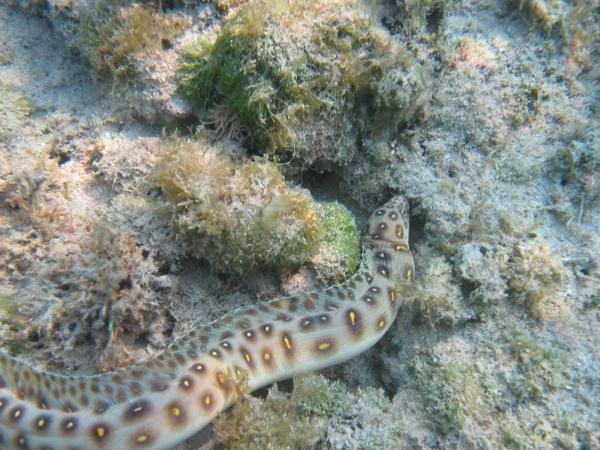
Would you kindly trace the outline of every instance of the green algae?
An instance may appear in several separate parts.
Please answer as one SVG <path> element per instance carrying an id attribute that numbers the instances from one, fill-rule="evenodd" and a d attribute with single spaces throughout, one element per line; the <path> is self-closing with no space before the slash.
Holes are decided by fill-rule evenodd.
<path id="1" fill-rule="evenodd" d="M 274 2 L 252 1 L 240 7 L 236 14 L 223 28 L 214 41 L 201 41 L 184 53 L 179 75 L 180 90 L 185 97 L 199 107 L 233 116 L 236 120 L 224 120 L 240 128 L 247 147 L 257 152 L 291 160 L 294 164 L 305 167 L 321 164 L 320 171 L 334 164 L 342 164 L 352 159 L 362 146 L 361 141 L 374 136 L 382 137 L 413 118 L 414 113 L 423 103 L 428 84 L 428 76 L 405 48 L 377 26 L 359 2 Z"/>
<path id="2" fill-rule="evenodd" d="M 0 296 L 0 312 L 2 315 L 2 321 L 6 321 L 11 322 L 18 313 L 18 309 L 14 298 L 7 296 Z"/>
<path id="3" fill-rule="evenodd" d="M 414 379 L 413 383 L 418 391 L 428 418 L 436 430 L 442 435 L 457 434 L 462 431 L 466 421 L 469 417 L 479 421 L 492 412 L 494 382 L 488 374 L 476 365 L 457 362 L 447 362 L 443 361 L 431 352 L 414 355 L 408 363 L 408 368 Z"/>
<path id="4" fill-rule="evenodd" d="M 316 266 L 318 276 L 327 284 L 343 281 L 355 272 L 361 260 L 360 247 L 360 234 L 354 217 L 347 208 L 337 202 L 319 203 L 318 212 L 322 228 L 318 250 L 312 259 L 312 263 Z"/>
<path id="5" fill-rule="evenodd" d="M 347 389 L 343 383 L 339 381 L 329 381 L 322 376 L 316 375 L 298 377 L 294 379 L 294 388 L 290 399 L 295 403 L 303 414 L 320 416 L 321 417 L 328 417 L 337 413 L 343 409 L 347 395 Z"/>
<path id="6" fill-rule="evenodd" d="M 565 353 L 553 346 L 541 343 L 532 336 L 523 331 L 515 329 L 505 332 L 504 337 L 509 351 L 515 362 L 516 371 L 508 381 L 509 388 L 515 397 L 521 402 L 532 400 L 542 400 L 552 391 L 564 387 L 567 380 L 567 358 Z"/>
<path id="7" fill-rule="evenodd" d="M 217 441 L 216 448 L 223 449 L 238 449 L 242 448 L 251 450 L 274 449 L 278 448 L 289 449 L 312 449 L 321 435 L 319 426 L 309 419 L 306 420 L 300 417 L 298 411 L 285 395 L 275 387 L 270 390 L 267 398 L 264 402 L 260 402 L 253 398 L 240 401 L 233 407 L 230 416 L 221 415 L 214 423 Z"/>
<path id="8" fill-rule="evenodd" d="M 23 348 L 23 346 L 19 339 L 18 330 L 23 324 L 22 318 L 19 317 L 18 300 L 12 295 L 0 295 L 0 330 L 3 336 L 2 343 L 2 348 L 9 351 L 12 354 L 19 353 Z M 0 258 L 0 262 L 6 262 L 5 258 Z"/>

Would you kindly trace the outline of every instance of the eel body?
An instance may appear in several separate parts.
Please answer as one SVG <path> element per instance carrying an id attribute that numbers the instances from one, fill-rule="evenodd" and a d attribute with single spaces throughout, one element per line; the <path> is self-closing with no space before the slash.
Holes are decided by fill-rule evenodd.
<path id="1" fill-rule="evenodd" d="M 393 198 L 372 215 L 362 235 L 363 259 L 359 272 L 345 282 L 322 291 L 273 300 L 236 310 L 189 333 L 149 360 L 120 371 L 88 376 L 65 376 L 39 371 L 5 354 L 0 353 L 0 449 L 60 450 L 89 450 L 168 449 L 200 430 L 244 393 L 296 374 L 329 366 L 347 360 L 369 348 L 380 339 L 393 322 L 414 274 L 413 259 L 408 246 L 408 205 L 404 197 Z"/>

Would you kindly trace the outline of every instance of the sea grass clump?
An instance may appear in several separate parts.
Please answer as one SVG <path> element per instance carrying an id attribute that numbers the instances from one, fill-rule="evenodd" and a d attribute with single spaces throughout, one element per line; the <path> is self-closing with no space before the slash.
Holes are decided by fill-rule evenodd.
<path id="1" fill-rule="evenodd" d="M 323 170 L 348 164 L 360 151 L 366 151 L 364 143 L 369 138 L 385 138 L 411 119 L 427 99 L 428 75 L 407 49 L 380 27 L 360 1 L 272 1 L 255 0 L 243 5 L 212 41 L 202 40 L 185 52 L 179 74 L 180 91 L 189 101 L 203 109 L 210 121 L 227 125 L 229 135 L 242 137 L 246 146 L 254 151 L 292 162 L 296 167 Z"/>
<path id="2" fill-rule="evenodd" d="M 276 164 L 259 159 L 237 162 L 204 141 L 174 139 L 166 144 L 164 160 L 158 164 L 157 178 L 158 184 L 172 202 L 172 222 L 180 238 L 188 244 L 191 255 L 208 260 L 217 272 L 243 273 L 267 267 L 292 268 L 306 261 L 315 251 L 320 239 L 322 226 L 315 203 L 307 191 L 295 188 L 286 183 Z"/>

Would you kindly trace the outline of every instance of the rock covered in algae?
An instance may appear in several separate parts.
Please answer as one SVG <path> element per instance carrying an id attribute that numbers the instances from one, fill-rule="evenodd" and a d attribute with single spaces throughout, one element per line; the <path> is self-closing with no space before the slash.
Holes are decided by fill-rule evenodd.
<path id="1" fill-rule="evenodd" d="M 174 139 L 167 143 L 163 160 L 157 164 L 157 182 L 173 204 L 173 224 L 178 234 L 192 249 L 192 255 L 207 259 L 217 272 L 232 272 L 240 274 L 267 268 L 295 268 L 306 262 L 314 255 L 321 255 L 322 272 L 327 279 L 341 279 L 356 268 L 358 261 L 358 232 L 355 223 L 343 207 L 335 204 L 317 204 L 306 190 L 291 187 L 284 179 L 275 163 L 259 159 L 236 162 L 216 146 L 200 141 Z M 325 274 L 327 270 L 332 271 L 341 264 L 341 272 Z"/>
<path id="2" fill-rule="evenodd" d="M 306 191 L 292 188 L 286 183 L 276 165 L 267 161 L 249 161 L 238 164 L 223 156 L 213 147 L 199 142 L 175 140 L 166 151 L 163 162 L 159 164 L 157 178 L 158 184 L 172 201 L 174 210 L 173 222 L 180 236 L 196 248 L 199 255 L 211 261 L 217 271 L 242 273 L 247 270 L 255 270 L 264 265 L 291 267 L 304 261 L 314 252 L 320 231 L 320 224 L 313 200 Z"/>
<path id="3" fill-rule="evenodd" d="M 411 122 L 415 113 L 427 101 L 429 81 L 427 70 L 419 64 L 408 49 L 396 40 L 370 16 L 369 11 L 360 1 L 273 2 L 253 1 L 242 5 L 212 40 L 203 39 L 185 51 L 179 74 L 180 89 L 184 96 L 200 108 L 205 108 L 207 117 L 222 124 L 222 132 L 235 136 L 244 136 L 245 145 L 260 153 L 274 155 L 304 169 L 311 167 L 321 171 L 350 164 L 364 150 L 367 139 L 386 139 L 401 126 Z"/>

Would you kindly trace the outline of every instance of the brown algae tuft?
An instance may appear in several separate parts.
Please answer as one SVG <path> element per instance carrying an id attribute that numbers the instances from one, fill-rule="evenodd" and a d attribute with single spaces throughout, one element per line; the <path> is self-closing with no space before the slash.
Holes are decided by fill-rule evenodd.
<path id="1" fill-rule="evenodd" d="M 146 54 L 169 45 L 169 40 L 181 33 L 191 24 L 189 18 L 175 14 L 167 14 L 153 10 L 150 6 L 137 4 L 130 5 L 124 0 L 98 0 L 91 3 L 82 13 L 79 37 L 77 45 L 90 62 L 95 72 L 99 75 L 111 74 L 118 81 L 124 82 L 134 75 L 135 69 L 134 58 L 142 58 Z"/>

